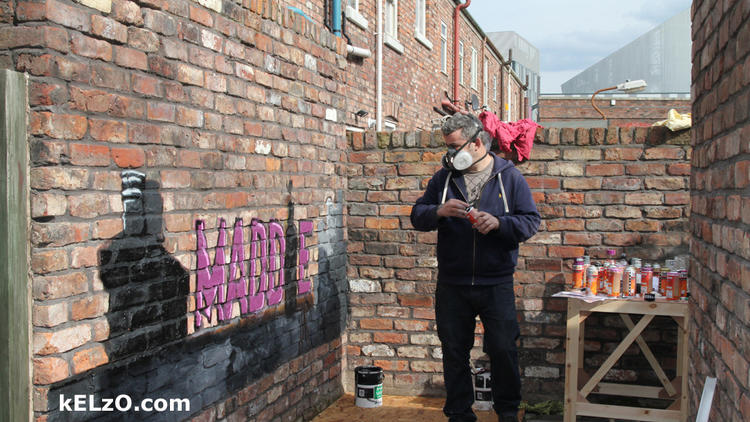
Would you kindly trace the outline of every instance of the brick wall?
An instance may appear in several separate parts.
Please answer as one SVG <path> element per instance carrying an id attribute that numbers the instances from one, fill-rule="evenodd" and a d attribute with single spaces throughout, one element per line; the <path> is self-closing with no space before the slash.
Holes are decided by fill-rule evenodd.
<path id="1" fill-rule="evenodd" d="M 520 353 L 525 398 L 548 399 L 551 392 L 562 399 L 564 376 L 565 301 L 549 298 L 568 281 L 573 258 L 587 253 L 596 258 L 604 258 L 609 247 L 650 262 L 688 253 L 687 221 L 689 213 L 690 130 L 672 134 L 664 128 L 613 128 L 607 129 L 539 129 L 530 161 L 519 165 L 532 190 L 543 220 L 538 234 L 521 246 L 515 287 L 521 327 Z M 350 134 L 348 208 L 350 313 L 345 380 L 356 365 L 377 364 L 386 370 L 385 391 L 407 394 L 441 393 L 441 352 L 434 322 L 434 294 L 437 261 L 434 256 L 436 233 L 415 232 L 408 221 L 411 207 L 438 166 L 445 147 L 439 132 Z M 611 319 L 587 330 L 587 365 L 596 366 L 605 356 L 597 352 L 611 350 L 620 340 L 617 321 Z M 630 350 L 625 363 L 607 376 L 611 379 L 659 383 L 645 371 L 649 364 Z M 673 327 L 648 332 L 647 339 L 661 343 L 664 352 L 674 349 L 676 334 Z M 480 326 L 473 358 L 482 361 Z M 350 388 L 353 382 L 348 378 L 344 388 Z"/>
<path id="2" fill-rule="evenodd" d="M 6 1 L 0 9 L 0 66 L 29 73 L 29 100 L 33 357 L 33 408 L 36 420 L 81 420 L 95 416 L 90 413 L 67 413 L 60 395 L 91 394 L 98 400 L 130 394 L 136 406 L 141 398 L 187 398 L 191 411 L 177 414 L 129 413 L 124 419 L 173 420 L 201 415 L 197 420 L 259 420 L 308 418 L 340 395 L 341 336 L 346 322 L 346 273 L 343 190 L 346 186 L 344 126 L 341 122 L 347 89 L 339 83 L 346 68 L 345 42 L 276 1 L 98 0 L 49 0 L 40 2 Z"/>
<path id="3" fill-rule="evenodd" d="M 691 113 L 691 99 L 655 99 L 637 98 L 631 99 L 614 97 L 609 99 L 606 93 L 597 95 L 595 102 L 605 115 L 612 126 L 649 126 L 655 122 L 667 119 L 669 109 L 674 109 L 680 113 Z M 564 98 L 560 96 L 548 95 L 540 97 L 539 108 L 541 124 L 554 121 L 598 120 L 602 118 L 591 105 L 590 98 Z M 615 99 L 615 104 L 611 106 L 610 99 Z"/>
<path id="4" fill-rule="evenodd" d="M 383 45 L 383 117 L 392 116 L 398 119 L 397 130 L 433 129 L 433 119 L 441 117 L 431 109 L 445 98 L 443 91 L 453 94 L 453 12 L 457 2 L 450 0 L 427 0 L 425 38 L 432 44 L 430 48 L 415 37 L 415 16 L 413 2 L 399 2 L 398 42 L 405 48 L 402 54 L 387 45 Z M 358 26 L 351 20 L 346 19 L 345 32 L 353 45 L 371 50 L 372 57 L 364 59 L 350 59 L 349 71 L 342 75 L 350 89 L 348 114 L 345 121 L 349 126 L 367 129 L 368 119 L 375 119 L 376 93 L 376 3 L 361 1 L 359 12 L 367 22 L 367 29 Z M 499 59 L 483 42 L 483 38 L 466 15 L 462 13 L 460 24 L 460 39 L 464 44 L 464 74 L 463 83 L 459 85 L 459 98 L 462 103 L 473 93 L 480 98 L 480 104 L 486 104 L 496 113 L 500 110 L 501 93 L 508 91 L 501 87 L 500 64 Z M 521 108 L 514 108 L 522 99 L 523 94 L 517 80 L 509 77 L 505 68 L 502 78 L 511 87 L 514 109 L 510 120 L 522 119 Z M 447 24 L 447 73 L 442 72 L 440 66 L 441 44 L 441 22 Z M 470 82 L 471 47 L 477 50 L 477 89 L 472 89 Z M 487 99 L 483 100 L 483 60 L 488 60 L 488 72 L 489 86 Z M 354 113 L 359 110 L 365 110 L 369 115 L 364 118 L 355 118 Z M 493 94 L 493 77 L 497 78 L 497 99 Z"/>
<path id="5" fill-rule="evenodd" d="M 750 7 L 747 2 L 735 1 L 720 2 L 700 0 L 693 2 L 692 24 L 693 56 L 692 82 L 694 126 L 692 140 L 694 151 L 691 175 L 691 214 L 690 218 L 692 287 L 690 339 L 690 360 L 692 368 L 689 381 L 691 402 L 698 404 L 706 376 L 718 377 L 717 389 L 712 408 L 711 420 L 750 420 L 750 382 L 749 378 L 750 334 L 750 200 L 748 189 L 750 183 L 750 126 L 748 122 L 748 100 L 750 96 Z M 695 415 L 697 407 L 690 410 Z"/>

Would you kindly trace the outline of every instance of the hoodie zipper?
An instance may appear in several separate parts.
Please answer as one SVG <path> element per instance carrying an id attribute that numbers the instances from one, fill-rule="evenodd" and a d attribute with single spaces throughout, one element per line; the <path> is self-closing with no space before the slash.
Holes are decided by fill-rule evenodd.
<path id="1" fill-rule="evenodd" d="M 475 280 L 476 258 L 476 230 L 472 230 L 473 234 L 472 251 L 472 273 L 471 286 L 475 286 Z M 455 181 L 455 179 L 451 179 L 451 181 L 454 185 L 456 189 L 463 198 L 464 202 L 469 203 L 469 201 L 467 197 Z M 482 188 L 483 191 L 486 181 Z M 481 189 L 480 191 L 480 199 L 481 197 Z"/>
<path id="2" fill-rule="evenodd" d="M 473 235 L 472 264 L 472 275 L 471 286 L 475 286 L 476 264 L 476 257 L 477 235 L 477 231 L 472 229 Z M 491 176 L 485 181 L 480 190 L 479 195 L 476 202 L 478 206 L 481 202 L 481 197 L 484 189 L 489 182 L 491 180 L 503 171 L 499 171 L 496 173 L 491 173 Z M 466 203 L 469 203 L 468 199 L 461 190 L 455 181 L 455 179 L 451 179 L 451 181 L 454 185 L 459 193 L 463 198 Z"/>
<path id="3" fill-rule="evenodd" d="M 477 231 L 473 229 L 473 251 L 472 255 L 473 259 L 472 272 L 472 281 L 471 285 L 474 286 L 475 284 L 476 263 Z M 481 203 L 482 194 L 486 186 L 496 175 L 495 173 L 491 173 L 491 175 L 484 183 L 479 191 L 479 195 L 476 202 L 477 204 L 477 209 L 479 209 L 478 207 Z"/>

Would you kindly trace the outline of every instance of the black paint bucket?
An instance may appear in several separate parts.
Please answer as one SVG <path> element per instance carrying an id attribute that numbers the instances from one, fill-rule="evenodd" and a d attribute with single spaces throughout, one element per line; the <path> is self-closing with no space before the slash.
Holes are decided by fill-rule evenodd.
<path id="1" fill-rule="evenodd" d="M 384 377 L 382 368 L 375 366 L 360 366 L 355 368 L 355 380 L 356 396 L 355 403 L 358 407 L 369 408 L 378 407 L 382 405 L 382 397 L 383 381 Z"/>

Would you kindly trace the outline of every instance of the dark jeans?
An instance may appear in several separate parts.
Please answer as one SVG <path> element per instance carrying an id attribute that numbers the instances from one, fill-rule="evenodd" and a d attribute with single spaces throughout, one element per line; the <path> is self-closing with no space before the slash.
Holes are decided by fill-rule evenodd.
<path id="1" fill-rule="evenodd" d="M 473 390 L 473 381 L 469 359 L 475 336 L 475 317 L 479 315 L 484 327 L 484 350 L 490 358 L 494 410 L 500 415 L 516 414 L 521 400 L 521 387 L 516 342 L 520 333 L 516 316 L 515 299 L 512 282 L 489 286 L 458 286 L 438 283 L 436 293 L 436 318 L 438 333 L 442 346 L 444 375 L 447 397 L 443 412 L 453 421 L 475 421 L 476 417 L 471 408 L 474 401 Z"/>

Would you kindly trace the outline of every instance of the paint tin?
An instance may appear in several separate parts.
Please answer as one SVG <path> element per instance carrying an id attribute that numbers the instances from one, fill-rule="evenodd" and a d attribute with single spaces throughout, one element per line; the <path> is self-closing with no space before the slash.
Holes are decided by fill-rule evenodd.
<path id="1" fill-rule="evenodd" d="M 356 395 L 355 402 L 356 406 L 366 408 L 372 408 L 382 406 L 382 401 L 383 381 L 384 377 L 382 368 L 375 366 L 360 366 L 355 368 L 355 383 Z"/>
<path id="2" fill-rule="evenodd" d="M 475 378 L 474 386 L 475 400 L 472 407 L 477 410 L 482 410 L 487 411 L 492 410 L 493 400 L 491 386 L 491 374 L 489 369 L 479 367 L 474 369 L 474 380 Z"/>

